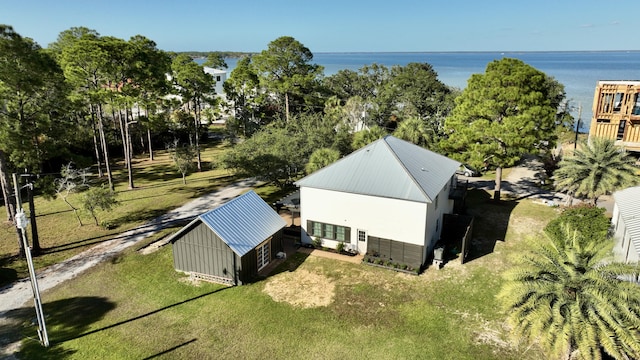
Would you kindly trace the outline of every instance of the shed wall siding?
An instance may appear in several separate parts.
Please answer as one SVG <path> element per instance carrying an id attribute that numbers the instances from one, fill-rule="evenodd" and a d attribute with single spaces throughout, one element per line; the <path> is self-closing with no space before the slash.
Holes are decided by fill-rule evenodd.
<path id="1" fill-rule="evenodd" d="M 203 223 L 199 223 L 192 230 L 187 232 L 173 243 L 173 249 L 174 265 L 177 270 L 188 272 L 193 272 L 227 278 L 234 280 L 234 261 L 235 253 L 214 233 Z M 240 264 L 239 258 L 235 263 Z"/>
<path id="2" fill-rule="evenodd" d="M 636 251 L 634 245 L 633 245 L 624 220 L 621 215 L 616 203 L 613 210 L 612 223 L 614 227 L 614 247 L 613 252 L 616 259 L 623 262 L 632 263 L 640 261 L 640 256 Z"/>
<path id="3" fill-rule="evenodd" d="M 351 247 L 357 244 L 359 253 L 367 253 L 366 243 L 358 242 L 357 230 L 365 230 L 369 236 L 395 240 L 417 245 L 424 246 L 427 214 L 427 204 L 418 202 L 332 191 L 305 187 L 300 187 L 301 207 L 302 243 L 311 243 L 310 229 L 306 229 L 308 220 L 349 227 L 350 231 Z M 324 241 L 325 246 L 335 246 L 338 242 L 332 241 Z M 443 202 L 448 197 L 442 197 Z"/>

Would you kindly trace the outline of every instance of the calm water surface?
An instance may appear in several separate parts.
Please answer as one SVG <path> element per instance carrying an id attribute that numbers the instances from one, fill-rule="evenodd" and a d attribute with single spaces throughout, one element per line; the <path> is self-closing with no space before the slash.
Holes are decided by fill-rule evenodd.
<path id="1" fill-rule="evenodd" d="M 343 69 L 358 70 L 363 66 L 375 63 L 390 67 L 394 65 L 404 66 L 412 62 L 425 62 L 431 64 L 442 82 L 450 86 L 464 89 L 471 74 L 484 72 L 488 63 L 506 57 L 519 59 L 556 79 L 565 86 L 566 94 L 573 108 L 572 113 L 576 119 L 578 115 L 578 106 L 582 107 L 582 131 L 587 131 L 592 114 L 591 108 L 596 84 L 600 80 L 640 80 L 640 51 L 622 51 L 614 52 L 604 51 L 602 52 L 432 52 L 388 53 L 316 53 L 312 62 L 323 66 L 325 75 L 329 76 Z M 236 65 L 236 59 L 227 59 L 229 73 Z"/>

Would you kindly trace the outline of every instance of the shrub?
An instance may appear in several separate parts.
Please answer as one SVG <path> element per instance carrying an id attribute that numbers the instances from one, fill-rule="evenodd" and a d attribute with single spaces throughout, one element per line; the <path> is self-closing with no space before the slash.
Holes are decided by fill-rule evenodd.
<path id="1" fill-rule="evenodd" d="M 316 237 L 316 238 L 313 239 L 313 243 L 312 241 L 314 247 L 319 249 L 322 248 L 323 242 L 321 238 Z"/>
<path id="2" fill-rule="evenodd" d="M 562 231 L 563 223 L 578 231 L 586 238 L 597 241 L 604 240 L 607 236 L 610 226 L 610 221 L 605 215 L 605 209 L 585 204 L 568 208 L 561 213 L 559 217 L 549 222 L 544 230 L 550 236 L 562 235 Z"/>
<path id="3" fill-rule="evenodd" d="M 342 242 L 338 242 L 337 247 L 336 245 L 336 250 L 338 253 L 342 253 L 344 251 L 345 247 L 344 243 Z"/>

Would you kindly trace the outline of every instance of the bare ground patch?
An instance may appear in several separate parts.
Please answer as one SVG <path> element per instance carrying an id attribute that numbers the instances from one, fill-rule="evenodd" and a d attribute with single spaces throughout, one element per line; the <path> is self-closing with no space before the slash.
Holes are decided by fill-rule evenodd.
<path id="1" fill-rule="evenodd" d="M 274 301 L 281 302 L 285 302 L 297 307 L 307 308 L 327 306 L 333 302 L 335 291 L 335 286 L 334 282 L 324 275 L 311 272 L 305 269 L 299 269 L 294 272 L 284 272 L 270 278 L 266 283 L 263 291 L 270 296 Z"/>

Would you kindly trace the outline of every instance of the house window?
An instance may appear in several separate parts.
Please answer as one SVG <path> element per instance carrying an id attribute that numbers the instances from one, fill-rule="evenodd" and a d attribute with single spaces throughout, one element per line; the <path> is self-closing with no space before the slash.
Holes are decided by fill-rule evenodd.
<path id="1" fill-rule="evenodd" d="M 307 223 L 307 228 L 311 236 L 324 238 L 324 239 L 350 243 L 350 228 L 342 226 L 324 223 L 308 220 Z"/>
<path id="2" fill-rule="evenodd" d="M 323 235 L 322 228 L 323 224 L 318 222 L 314 222 L 313 224 L 312 231 L 312 235 L 315 236 L 322 237 Z"/>
<path id="3" fill-rule="evenodd" d="M 217 76 L 216 79 L 217 82 L 221 81 L 221 77 L 219 76 Z"/>
<path id="4" fill-rule="evenodd" d="M 600 111 L 604 113 L 610 113 L 612 109 L 613 94 L 609 93 L 604 93 L 602 94 L 601 95 L 601 107 Z"/>
<path id="5" fill-rule="evenodd" d="M 335 239 L 334 225 L 326 224 L 324 224 L 324 238 L 331 239 Z"/>
<path id="6" fill-rule="evenodd" d="M 257 262 L 258 270 L 262 269 L 265 266 L 270 262 L 270 242 L 268 239 L 267 241 L 260 245 L 256 248 L 257 254 Z"/>
<path id="7" fill-rule="evenodd" d="M 620 120 L 619 126 L 617 134 L 617 140 L 623 140 L 624 136 L 626 121 L 624 120 Z"/>
<path id="8" fill-rule="evenodd" d="M 615 96 L 614 101 L 614 105 L 613 112 L 615 113 L 619 113 L 621 109 L 622 105 L 623 95 L 625 94 L 621 93 L 616 93 Z"/>
<path id="9" fill-rule="evenodd" d="M 610 119 L 597 119 L 597 123 L 610 123 Z"/>
<path id="10" fill-rule="evenodd" d="M 640 115 L 640 97 L 638 93 L 635 94 L 634 106 L 632 111 L 632 115 Z"/>
<path id="11" fill-rule="evenodd" d="M 367 235 L 366 231 L 362 230 L 358 230 L 358 241 L 361 242 L 365 242 L 367 239 Z"/>

